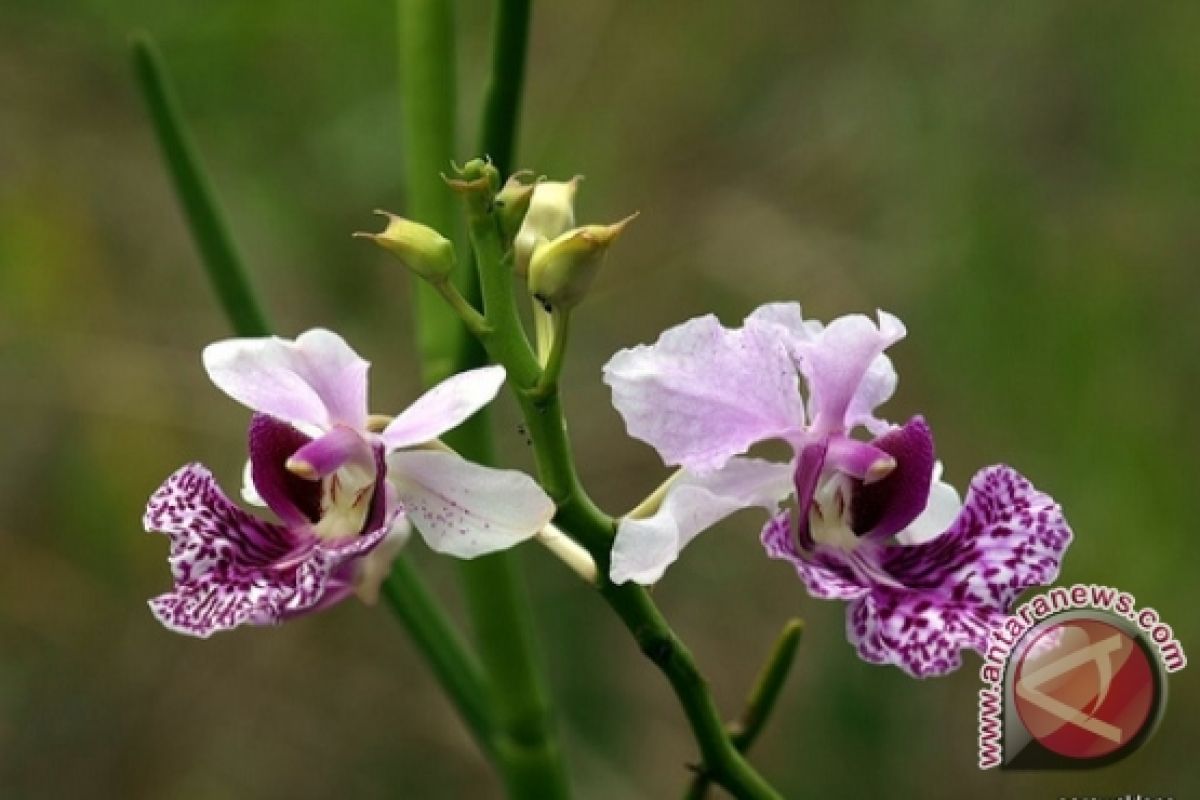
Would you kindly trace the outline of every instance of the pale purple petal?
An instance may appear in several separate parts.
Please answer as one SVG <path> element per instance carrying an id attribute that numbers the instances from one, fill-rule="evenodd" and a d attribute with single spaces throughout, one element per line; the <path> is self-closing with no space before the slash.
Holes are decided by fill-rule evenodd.
<path id="1" fill-rule="evenodd" d="M 790 562 L 812 596 L 823 599 L 854 599 L 864 596 L 870 588 L 857 575 L 838 559 L 829 557 L 823 552 L 802 551 L 797 542 L 793 510 L 785 510 L 775 515 L 762 530 L 761 541 L 769 557 Z"/>
<path id="2" fill-rule="evenodd" d="M 946 674 L 961 666 L 961 649 L 985 650 L 989 633 L 1002 616 L 991 609 L 968 602 L 955 602 L 931 598 L 927 593 L 901 591 L 878 587 L 868 594 L 852 602 L 847 609 L 847 636 L 862 658 L 871 663 L 896 665 L 913 677 L 923 678 Z"/>
<path id="3" fill-rule="evenodd" d="M 213 343 L 204 350 L 203 361 L 210 377 L 216 385 L 234 399 L 250 408 L 305 428 L 326 430 L 340 423 L 359 430 L 365 427 L 367 414 L 367 372 L 370 365 L 355 353 L 339 335 L 326 330 L 313 328 L 293 341 L 275 337 L 232 339 Z"/>
<path id="4" fill-rule="evenodd" d="M 865 315 L 847 315 L 834 320 L 812 340 L 797 344 L 800 368 L 806 378 L 810 397 L 809 404 L 814 432 L 818 434 L 846 431 L 861 423 L 874 431 L 882 431 L 888 426 L 873 416 L 874 409 L 892 395 L 896 385 L 895 371 L 882 352 L 905 335 L 905 328 L 897 318 L 880 311 L 878 325 Z"/>
<path id="5" fill-rule="evenodd" d="M 252 418 L 249 429 L 250 483 L 264 503 L 287 525 L 295 527 L 303 526 L 316 521 L 321 513 L 321 484 L 303 479 L 286 469 L 286 463 L 291 456 L 313 440 L 291 425 L 266 414 L 256 413 Z"/>
<path id="6" fill-rule="evenodd" d="M 496 397 L 505 380 L 505 369 L 500 366 L 489 366 L 456 374 L 430 389 L 391 422 L 382 433 L 382 439 L 390 450 L 398 449 L 431 441 L 459 425 Z"/>
<path id="7" fill-rule="evenodd" d="M 521 472 L 489 468 L 472 463 L 451 452 L 408 450 L 388 454 L 388 476 L 407 515 L 432 550 L 463 558 L 471 558 L 511 547 L 531 537 L 549 522 L 555 513 L 554 504 L 536 482 Z"/>
<path id="8" fill-rule="evenodd" d="M 1004 614 L 1024 589 L 1053 582 L 1058 574 L 1061 559 L 1073 535 L 1057 503 L 1047 495 L 1036 490 L 1025 478 L 1008 466 L 992 466 L 981 471 L 973 478 L 962 512 L 948 531 L 923 544 L 885 547 L 881 567 L 907 587 L 930 592 L 933 600 L 971 603 Z"/>
<path id="9" fill-rule="evenodd" d="M 928 503 L 933 466 L 935 462 L 932 433 L 922 417 L 917 416 L 904 425 L 875 440 L 873 445 L 892 456 L 896 465 L 887 476 L 880 480 L 860 486 L 855 493 L 852 508 L 853 529 L 860 535 L 884 539 L 902 530 L 920 515 Z"/>
<path id="10" fill-rule="evenodd" d="M 720 470 L 702 475 L 686 472 L 672 482 L 658 510 L 647 518 L 621 520 L 612 550 L 610 575 L 613 582 L 619 584 L 630 580 L 645 585 L 655 583 L 676 559 L 683 548 L 702 532 L 731 514 L 744 508 L 759 507 L 773 513 L 792 491 L 792 469 L 790 465 L 745 458 L 733 458 Z"/>
<path id="11" fill-rule="evenodd" d="M 725 329 L 713 315 L 688 321 L 663 333 L 653 346 L 643 345 L 617 353 L 604 368 L 604 378 L 613 391 L 613 403 L 625 421 L 629 434 L 654 446 L 666 463 L 704 472 L 720 468 L 730 457 L 744 453 L 753 443 L 794 433 L 804 425 L 803 405 L 798 391 L 796 370 L 786 340 L 774 326 L 756 325 L 737 330 Z"/>
<path id="12" fill-rule="evenodd" d="M 784 335 L 795 352 L 799 343 L 812 341 L 819 336 L 824 327 L 822 322 L 805 319 L 800 304 L 792 302 L 779 302 L 761 305 L 744 320 L 747 327 L 759 324 L 775 325 L 782 329 Z"/>

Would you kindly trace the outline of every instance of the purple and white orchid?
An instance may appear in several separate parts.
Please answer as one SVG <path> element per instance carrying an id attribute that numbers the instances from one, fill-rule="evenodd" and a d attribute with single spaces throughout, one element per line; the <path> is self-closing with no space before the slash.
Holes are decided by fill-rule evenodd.
<path id="1" fill-rule="evenodd" d="M 992 466 L 975 475 L 964 505 L 953 487 L 941 481 L 931 431 L 920 416 L 899 427 L 877 418 L 874 411 L 894 393 L 898 376 L 884 351 L 906 334 L 896 317 L 880 312 L 877 322 L 859 314 L 842 317 L 826 326 L 803 318 L 799 305 L 780 303 L 759 307 L 739 329 L 726 329 L 710 314 L 664 332 L 656 344 L 621 351 L 605 366 L 605 378 L 631 435 L 653 445 L 667 464 L 682 467 L 653 513 L 621 521 L 612 554 L 611 579 L 653 584 L 697 534 L 740 508 L 762 507 L 772 515 L 761 536 L 769 556 L 791 562 L 813 597 L 849 600 L 846 632 L 865 661 L 894 664 L 917 677 L 945 674 L 961 665 L 961 648 L 984 649 L 990 630 L 1024 588 L 1053 582 L 1072 534 L 1056 503 L 1007 466 Z M 793 460 L 783 464 L 743 456 L 755 443 L 778 439 L 792 446 Z M 861 425 L 876 438 L 868 442 L 850 436 Z"/>
<path id="2" fill-rule="evenodd" d="M 370 603 L 414 525 L 431 549 L 466 559 L 510 547 L 538 533 L 551 519 L 555 506 L 531 478 L 519 472 L 479 467 L 446 450 L 421 448 L 468 418 L 494 397 L 505 379 L 503 367 L 488 367 L 458 374 L 431 389 L 391 422 L 379 424 L 367 414 L 367 363 L 333 332 L 315 328 L 292 341 L 278 338 L 234 339 L 209 345 L 202 360 L 214 384 L 254 412 L 249 433 L 249 458 L 243 495 L 250 502 L 270 508 L 279 523 L 264 521 L 238 508 L 221 492 L 208 470 L 194 463 L 180 469 L 151 497 L 144 519 L 146 530 L 170 535 L 174 590 L 149 601 L 152 611 L 167 628 L 202 637 L 243 624 L 270 624 L 329 606 L 356 592 Z"/>

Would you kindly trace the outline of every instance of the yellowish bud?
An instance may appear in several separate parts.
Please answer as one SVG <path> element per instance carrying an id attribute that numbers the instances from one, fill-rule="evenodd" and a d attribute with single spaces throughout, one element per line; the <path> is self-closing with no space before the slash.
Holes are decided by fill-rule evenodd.
<path id="1" fill-rule="evenodd" d="M 453 270 L 456 262 L 453 243 L 432 228 L 384 211 L 380 210 L 375 212 L 387 218 L 387 226 L 381 233 L 375 234 L 357 232 L 353 236 L 369 239 L 398 256 L 405 266 L 422 278 L 437 283 L 447 279 Z"/>
<path id="2" fill-rule="evenodd" d="M 512 174 L 497 194 L 494 201 L 497 216 L 505 242 L 511 242 L 517 234 L 529 209 L 537 184 L 532 179 L 534 174 L 527 169 Z"/>
<path id="3" fill-rule="evenodd" d="M 539 244 L 552 240 L 575 227 L 574 200 L 578 185 L 583 176 L 576 176 L 567 182 L 540 181 L 536 184 L 526 213 L 514 240 L 514 270 L 518 276 L 525 277 L 528 273 L 533 251 Z"/>
<path id="4" fill-rule="evenodd" d="M 529 288 L 532 295 L 546 308 L 556 310 L 569 310 L 581 302 L 592 284 L 610 245 L 637 215 L 636 213 L 612 225 L 590 225 L 568 231 L 548 242 L 543 242 L 534 249 L 529 266 Z"/>

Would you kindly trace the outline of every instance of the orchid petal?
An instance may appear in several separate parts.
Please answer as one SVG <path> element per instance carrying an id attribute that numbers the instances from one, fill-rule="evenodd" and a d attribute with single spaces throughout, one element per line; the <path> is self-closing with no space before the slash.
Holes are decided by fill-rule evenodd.
<path id="1" fill-rule="evenodd" d="M 313 442 L 310 438 L 289 424 L 265 414 L 257 413 L 252 418 L 249 429 L 250 483 L 264 503 L 288 526 L 304 526 L 317 520 L 321 513 L 321 488 L 319 483 L 303 479 L 286 469 L 286 462 L 299 450 Z"/>
<path id="2" fill-rule="evenodd" d="M 787 435 L 803 426 L 804 415 L 797 385 L 797 376 L 787 342 L 772 325 L 756 325 L 737 330 L 725 329 L 713 315 L 697 318 L 664 332 L 653 346 L 643 345 L 617 353 L 604 368 L 604 381 L 612 388 L 614 405 L 622 416 L 631 435 L 653 446 L 668 465 L 681 465 L 700 473 L 715 470 L 759 441 Z"/>
<path id="3" fill-rule="evenodd" d="M 372 472 L 375 465 L 371 446 L 360 432 L 342 425 L 338 425 L 321 437 L 307 443 L 294 452 L 288 460 L 288 469 L 294 472 L 300 471 L 303 477 L 309 480 L 324 478 L 345 465 L 351 465 Z"/>
<path id="4" fill-rule="evenodd" d="M 370 365 L 355 353 L 339 335 L 323 329 L 312 329 L 292 341 L 276 337 L 230 339 L 211 344 L 204 350 L 203 361 L 210 377 L 221 390 L 243 405 L 306 429 L 326 430 L 339 423 L 355 429 L 365 428 L 367 414 L 367 372 Z"/>
<path id="5" fill-rule="evenodd" d="M 1072 534 L 1059 506 L 1051 497 L 1036 490 L 1025 478 L 1008 466 L 992 466 L 981 471 L 973 478 L 962 512 L 948 531 L 922 544 L 886 547 L 882 567 L 905 586 L 935 592 L 954 601 L 971 602 L 1003 614 L 1025 588 L 1053 583 Z"/>
<path id="6" fill-rule="evenodd" d="M 387 426 L 380 436 L 389 449 L 394 450 L 431 441 L 459 425 L 496 397 L 505 380 L 505 369 L 500 366 L 489 366 L 456 374 L 427 391 Z"/>
<path id="7" fill-rule="evenodd" d="M 760 507 L 773 513 L 792 490 L 791 465 L 773 463 L 757 459 L 733 458 L 718 471 L 699 475 L 686 471 L 669 486 L 658 511 L 646 518 L 621 520 L 613 546 L 610 572 L 612 581 L 618 584 L 630 581 L 645 585 L 656 582 L 676 559 L 683 548 L 702 532 L 731 514 L 743 508 Z"/>
<path id="8" fill-rule="evenodd" d="M 961 511 L 963 505 L 960 495 L 954 486 L 940 479 L 944 468 L 939 460 L 934 466 L 928 504 L 920 515 L 903 530 L 896 535 L 896 541 L 906 545 L 919 544 L 930 540 L 948 530 Z"/>
<path id="9" fill-rule="evenodd" d="M 167 534 L 171 539 L 170 562 L 175 581 L 175 589 L 150 601 L 151 610 L 167 628 L 201 638 L 245 623 L 267 624 L 279 621 L 287 611 L 299 611 L 318 603 L 334 558 L 286 528 L 259 520 L 234 506 L 221 491 L 206 468 L 192 463 L 175 472 L 150 499 L 143 521 L 147 531 Z M 283 570 L 275 566 L 284 559 L 292 566 Z"/>
<path id="10" fill-rule="evenodd" d="M 943 675 L 961 667 L 961 649 L 984 650 L 991 631 L 1002 615 L 973 603 L 936 600 L 921 593 L 878 588 L 854 602 L 847 608 L 847 637 L 856 647 L 860 657 L 871 663 L 896 665 L 913 677 L 922 678 Z"/>
<path id="11" fill-rule="evenodd" d="M 926 507 L 929 499 L 932 471 L 935 460 L 932 433 L 922 417 L 917 416 L 904 425 L 875 440 L 872 445 L 891 455 L 896 465 L 887 476 L 877 482 L 863 484 L 855 494 L 852 509 L 853 527 L 858 534 L 875 538 L 886 538 L 903 529 L 919 516 Z"/>
<path id="12" fill-rule="evenodd" d="M 471 558 L 511 547 L 531 537 L 549 522 L 555 513 L 554 504 L 536 482 L 520 472 L 490 468 L 471 463 L 452 453 L 433 451 L 399 451 L 388 454 L 389 478 L 406 513 L 432 550 L 463 558 Z"/>
<path id="13" fill-rule="evenodd" d="M 834 320 L 814 338 L 797 346 L 800 369 L 807 380 L 814 433 L 846 432 L 861 423 L 877 434 L 887 429 L 887 424 L 873 417 L 874 410 L 894 393 L 897 382 L 896 372 L 882 351 L 905 336 L 905 328 L 898 318 L 880 311 L 877 324 L 864 315 L 847 315 Z"/>
<path id="14" fill-rule="evenodd" d="M 811 596 L 823 599 L 855 599 L 866 595 L 870 590 L 869 586 L 837 559 L 830 558 L 820 551 L 802 551 L 797 542 L 792 510 L 786 510 L 773 516 L 763 528 L 760 539 L 770 558 L 791 562 Z"/>

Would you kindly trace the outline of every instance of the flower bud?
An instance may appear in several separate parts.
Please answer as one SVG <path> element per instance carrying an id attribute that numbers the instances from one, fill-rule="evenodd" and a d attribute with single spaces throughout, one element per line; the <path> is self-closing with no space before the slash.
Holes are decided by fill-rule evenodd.
<path id="1" fill-rule="evenodd" d="M 540 181 L 536 185 L 526 214 L 514 241 L 514 269 L 517 276 L 524 277 L 528 274 L 530 262 L 534 249 L 541 243 L 554 239 L 575 226 L 574 199 L 581 176 L 576 176 L 565 182 Z"/>
<path id="2" fill-rule="evenodd" d="M 447 279 L 453 271 L 456 261 L 453 243 L 432 228 L 378 209 L 375 213 L 385 216 L 389 223 L 380 234 L 354 233 L 355 237 L 367 238 L 398 256 L 405 266 L 421 277 L 434 283 L 438 283 Z"/>
<path id="3" fill-rule="evenodd" d="M 636 213 L 612 225 L 590 225 L 565 232 L 551 241 L 542 243 L 534 249 L 529 266 L 529 289 L 536 299 L 548 309 L 569 310 L 581 302 L 593 282 L 609 246 L 635 217 Z"/>
<path id="4" fill-rule="evenodd" d="M 531 201 L 537 185 L 536 182 L 527 182 L 534 174 L 528 170 L 522 170 L 511 175 L 496 196 L 494 202 L 496 213 L 505 242 L 512 242 L 520 228 L 530 207 Z"/>

